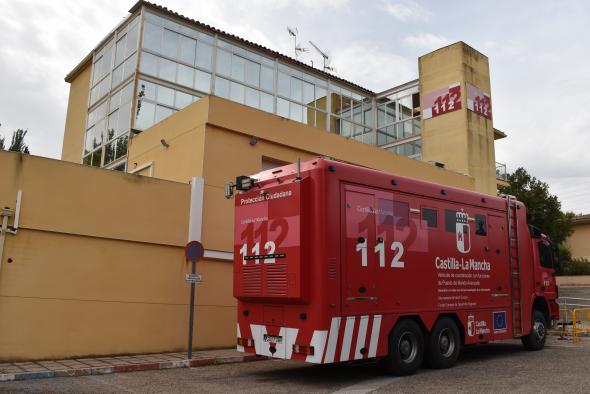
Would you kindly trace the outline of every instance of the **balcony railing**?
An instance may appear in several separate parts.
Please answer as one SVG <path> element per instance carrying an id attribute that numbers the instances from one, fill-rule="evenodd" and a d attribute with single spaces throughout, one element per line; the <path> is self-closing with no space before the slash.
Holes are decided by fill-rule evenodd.
<path id="1" fill-rule="evenodd" d="M 506 164 L 496 162 L 496 178 L 500 180 L 507 181 L 508 179 L 507 173 Z"/>

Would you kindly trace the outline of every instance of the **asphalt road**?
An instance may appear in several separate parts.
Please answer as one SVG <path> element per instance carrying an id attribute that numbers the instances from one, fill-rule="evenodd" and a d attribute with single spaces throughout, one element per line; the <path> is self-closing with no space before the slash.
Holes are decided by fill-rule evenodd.
<path id="1" fill-rule="evenodd" d="M 456 366 L 446 370 L 435 370 L 423 369 L 413 376 L 405 377 L 392 377 L 385 374 L 375 364 L 319 366 L 293 362 L 275 360 L 184 369 L 113 374 L 109 375 L 45 379 L 0 383 L 0 393 L 11 392 L 100 393 L 151 393 L 166 392 L 179 393 L 194 392 L 205 393 L 234 392 L 257 393 L 284 392 L 300 393 L 304 392 L 327 393 L 410 392 L 464 393 L 483 392 L 564 392 L 573 393 L 590 391 L 590 340 L 575 346 L 568 342 L 551 337 L 545 350 L 538 352 L 526 352 L 517 341 L 490 344 L 464 350 Z"/>

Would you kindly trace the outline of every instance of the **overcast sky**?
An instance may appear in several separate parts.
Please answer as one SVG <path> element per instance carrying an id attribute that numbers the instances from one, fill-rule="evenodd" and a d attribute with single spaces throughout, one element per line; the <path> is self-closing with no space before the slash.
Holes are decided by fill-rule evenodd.
<path id="1" fill-rule="evenodd" d="M 587 37 L 590 18 L 590 2 L 493 1 L 327 0 L 259 0 L 247 1 L 225 0 L 159 0 L 160 4 L 179 13 L 292 56 L 292 39 L 285 30 L 287 25 L 298 28 L 301 42 L 312 40 L 332 56 L 337 75 L 375 91 L 380 91 L 418 77 L 417 58 L 434 49 L 461 40 L 487 55 L 490 61 L 494 126 L 507 133 L 509 137 L 496 143 L 496 160 L 507 164 L 509 172 L 522 165 L 535 176 L 547 182 L 563 203 L 563 209 L 581 213 L 590 213 L 590 112 L 587 108 L 590 98 L 590 54 Z M 63 78 L 127 13 L 134 1 L 26 0 L 0 0 L 0 135 L 8 137 L 15 128 L 29 129 L 27 138 L 32 154 L 60 158 L 69 87 Z M 320 57 L 312 53 L 303 55 L 302 61 L 320 63 Z"/>

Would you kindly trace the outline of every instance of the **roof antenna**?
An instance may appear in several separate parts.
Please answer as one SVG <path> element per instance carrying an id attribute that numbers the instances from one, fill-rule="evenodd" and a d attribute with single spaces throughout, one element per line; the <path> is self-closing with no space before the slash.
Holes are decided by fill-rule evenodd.
<path id="1" fill-rule="evenodd" d="M 309 41 L 309 42 L 318 53 L 322 56 L 323 60 L 323 70 L 326 71 L 330 71 L 335 72 L 336 70 L 335 68 L 330 66 L 330 57 L 327 53 L 323 51 L 316 45 L 311 41 Z"/>
<path id="2" fill-rule="evenodd" d="M 300 181 L 302 179 L 301 176 L 301 160 L 302 159 L 298 158 L 297 165 L 297 174 L 296 181 Z"/>
<path id="3" fill-rule="evenodd" d="M 294 48 L 295 58 L 297 61 L 299 52 L 306 53 L 304 52 L 309 52 L 308 48 L 303 47 L 302 48 L 300 42 L 298 45 L 297 41 L 298 29 L 296 28 L 287 27 L 287 30 L 290 36 L 294 37 Z"/>

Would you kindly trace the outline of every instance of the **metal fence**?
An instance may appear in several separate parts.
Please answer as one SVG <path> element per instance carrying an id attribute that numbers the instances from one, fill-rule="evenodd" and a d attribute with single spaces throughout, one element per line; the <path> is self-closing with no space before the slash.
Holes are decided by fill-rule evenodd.
<path id="1" fill-rule="evenodd" d="M 578 308 L 573 310 L 572 317 L 572 338 L 574 343 L 580 342 L 580 337 L 590 334 L 590 308 Z"/>
<path id="2" fill-rule="evenodd" d="M 584 298 L 560 297 L 557 301 L 560 308 L 560 318 L 556 326 L 552 331 L 553 334 L 556 334 L 563 338 L 571 336 L 573 342 L 576 343 L 580 341 L 580 336 L 590 335 L 590 299 Z"/>

